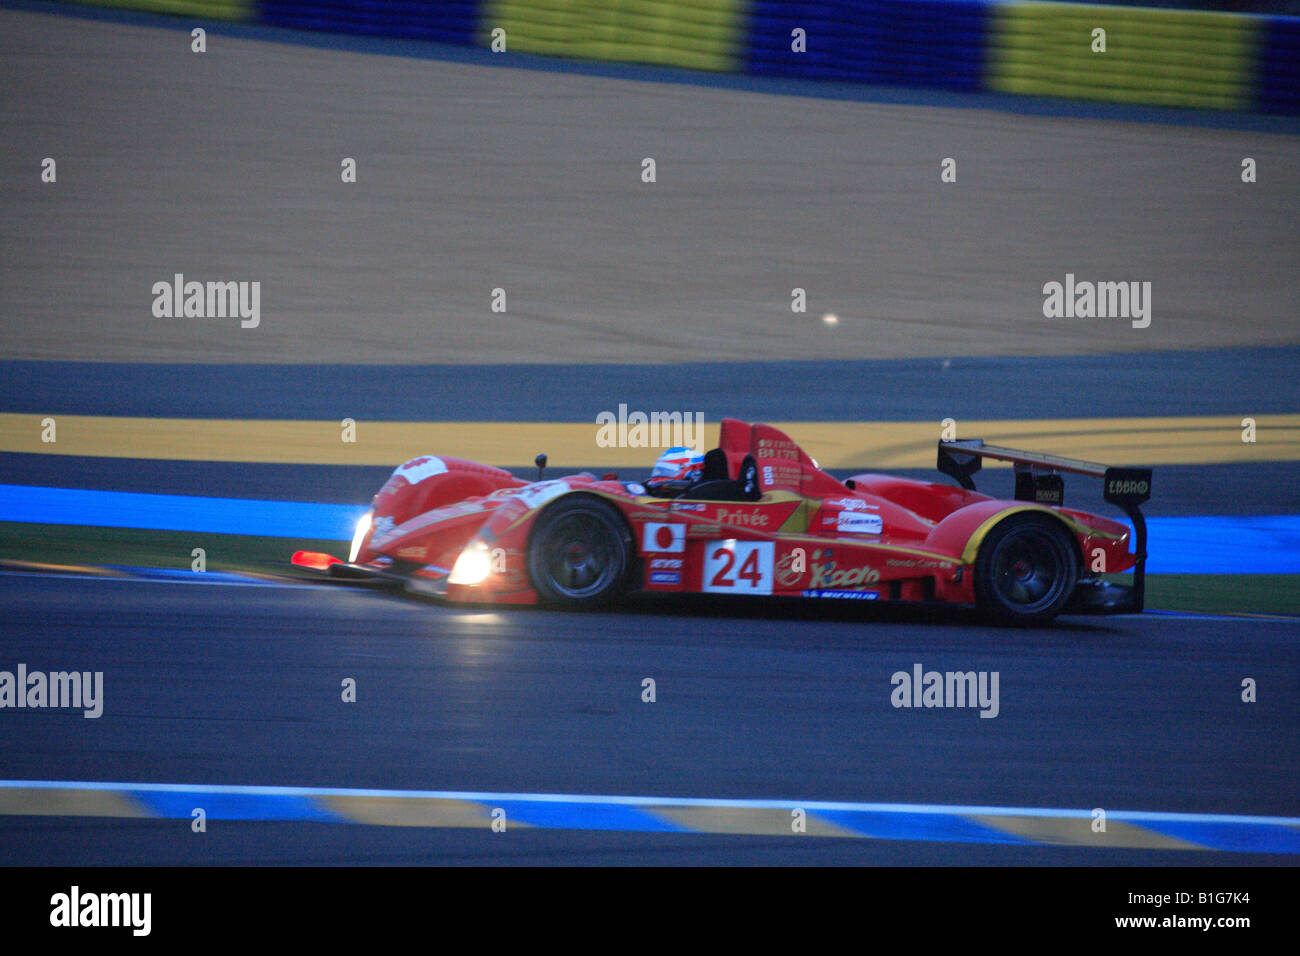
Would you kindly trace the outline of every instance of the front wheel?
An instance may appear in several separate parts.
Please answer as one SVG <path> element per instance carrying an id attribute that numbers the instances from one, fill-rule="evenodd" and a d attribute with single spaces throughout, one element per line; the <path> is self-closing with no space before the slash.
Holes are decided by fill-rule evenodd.
<path id="1" fill-rule="evenodd" d="M 1059 521 L 1039 512 L 1011 516 L 996 525 L 981 544 L 974 568 L 974 584 L 978 606 L 984 614 L 997 622 L 1027 626 L 1046 623 L 1059 614 L 1071 597 L 1078 577 L 1078 560 L 1074 543 Z"/>
<path id="2" fill-rule="evenodd" d="M 528 570 L 535 589 L 545 603 L 575 608 L 586 608 L 607 604 L 625 592 L 633 555 L 632 542 L 625 523 L 617 511 L 599 499 L 586 496 L 573 496 L 558 501 L 540 516 L 532 533 L 528 550 Z"/>

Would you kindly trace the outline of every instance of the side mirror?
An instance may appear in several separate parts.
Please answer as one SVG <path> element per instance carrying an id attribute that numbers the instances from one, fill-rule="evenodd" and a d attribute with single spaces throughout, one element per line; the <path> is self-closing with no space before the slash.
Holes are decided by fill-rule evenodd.
<path id="1" fill-rule="evenodd" d="M 542 453 L 537 455 L 535 459 L 535 464 L 537 468 L 537 481 L 542 481 L 544 470 L 547 464 L 548 458 L 546 454 Z"/>

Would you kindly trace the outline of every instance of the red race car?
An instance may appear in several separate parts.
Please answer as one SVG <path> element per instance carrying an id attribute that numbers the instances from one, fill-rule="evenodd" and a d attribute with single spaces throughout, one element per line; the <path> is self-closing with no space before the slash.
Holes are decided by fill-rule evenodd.
<path id="1" fill-rule="evenodd" d="M 1116 613 L 1142 610 L 1146 532 L 1140 506 L 1150 495 L 1151 469 L 1120 468 L 986 445 L 978 440 L 940 441 L 937 466 L 959 486 L 865 473 L 842 482 L 826 473 L 789 437 L 772 426 L 723 419 L 718 448 L 708 451 L 687 487 L 656 486 L 583 473 L 542 481 L 545 456 L 537 456 L 538 481 L 522 481 L 505 470 L 454 458 L 423 456 L 397 467 L 358 525 L 348 561 L 315 552 L 296 552 L 292 563 L 344 579 L 400 582 L 408 591 L 454 602 L 591 607 L 608 603 L 626 592 L 703 593 L 972 605 L 1001 623 L 1041 624 L 1061 613 Z M 1105 499 L 1125 510 L 1133 525 L 1136 555 L 1129 552 L 1130 528 L 1123 523 L 1063 507 L 1063 471 L 1103 478 Z M 1015 464 L 1015 500 L 998 500 L 975 491 L 972 479 L 984 457 Z M 1132 586 L 1106 582 L 1100 575 L 1134 570 Z"/>

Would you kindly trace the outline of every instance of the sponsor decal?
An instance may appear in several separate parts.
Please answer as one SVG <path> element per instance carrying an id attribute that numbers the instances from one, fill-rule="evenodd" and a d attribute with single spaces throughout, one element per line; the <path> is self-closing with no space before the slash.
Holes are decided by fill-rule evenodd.
<path id="1" fill-rule="evenodd" d="M 878 514 L 850 511 L 843 511 L 836 516 L 836 530 L 840 532 L 853 533 L 881 534 L 883 530 L 883 518 Z"/>
<path id="2" fill-rule="evenodd" d="M 827 598 L 861 600 L 876 600 L 879 596 L 878 591 L 859 591 L 816 589 L 802 591 L 802 596 L 810 598 Z"/>
<path id="3" fill-rule="evenodd" d="M 769 439 L 760 439 L 757 444 L 756 457 L 784 459 L 799 461 L 799 450 L 797 445 L 790 441 Z"/>
<path id="4" fill-rule="evenodd" d="M 521 501 L 530 509 L 535 509 L 564 494 L 570 489 L 565 481 L 559 479 L 532 484 L 520 489 L 515 496 L 517 500 Z"/>
<path id="5" fill-rule="evenodd" d="M 377 517 L 372 520 L 371 543 L 372 548 L 376 547 L 395 533 L 397 527 L 392 517 L 387 515 Z"/>
<path id="6" fill-rule="evenodd" d="M 762 468 L 763 485 L 771 486 L 786 485 L 798 487 L 802 478 L 802 471 L 798 466 L 780 464 L 774 466 L 765 464 Z"/>
<path id="7" fill-rule="evenodd" d="M 952 562 L 929 559 L 903 559 L 889 558 L 886 562 L 888 566 L 893 567 L 943 569 L 947 569 L 953 566 Z"/>
<path id="8" fill-rule="evenodd" d="M 769 523 L 770 517 L 757 508 L 741 509 L 733 509 L 719 508 L 714 517 L 717 521 L 749 527 L 766 527 Z"/>
<path id="9" fill-rule="evenodd" d="M 681 575 L 676 571 L 655 571 L 650 573 L 650 582 L 656 584 L 679 584 Z"/>
<path id="10" fill-rule="evenodd" d="M 410 485 L 415 485 L 430 477 L 446 473 L 448 468 L 440 458 L 433 456 L 423 456 L 411 460 L 398 467 L 393 473 L 393 477 L 403 477 Z"/>
<path id="11" fill-rule="evenodd" d="M 1138 480 L 1113 480 L 1108 483 L 1107 490 L 1107 494 L 1144 494 L 1148 492 L 1149 488 L 1149 482 Z"/>
<path id="12" fill-rule="evenodd" d="M 642 496 L 646 494 L 646 489 L 643 484 L 635 482 L 628 482 L 624 484 L 624 488 L 631 494 L 639 496 Z"/>
<path id="13" fill-rule="evenodd" d="M 803 554 L 803 549 L 797 549 L 796 552 L 787 553 L 777 561 L 775 568 L 776 581 L 783 587 L 787 588 L 792 586 L 800 580 L 806 570 L 806 560 Z"/>
<path id="14" fill-rule="evenodd" d="M 700 502 L 691 503 L 689 502 L 673 502 L 670 506 L 671 510 L 676 511 L 705 512 L 709 508 L 707 504 Z"/>
<path id="15" fill-rule="evenodd" d="M 653 558 L 650 563 L 651 569 L 681 569 L 683 564 L 682 558 Z"/>
<path id="16" fill-rule="evenodd" d="M 867 566 L 839 569 L 835 561 L 830 561 L 817 561 L 810 566 L 811 576 L 808 586 L 812 589 L 837 589 L 862 584 L 876 583 L 881 577 L 876 569 Z"/>
<path id="17" fill-rule="evenodd" d="M 856 498 L 845 498 L 839 499 L 827 500 L 828 506 L 838 507 L 843 510 L 855 511 L 868 510 L 878 510 L 878 506 L 869 504 L 866 502 Z"/>
<path id="18" fill-rule="evenodd" d="M 677 523 L 666 523 L 648 522 L 643 527 L 643 543 L 642 550 L 648 552 L 658 552 L 679 553 L 685 551 L 685 535 L 686 525 Z"/>

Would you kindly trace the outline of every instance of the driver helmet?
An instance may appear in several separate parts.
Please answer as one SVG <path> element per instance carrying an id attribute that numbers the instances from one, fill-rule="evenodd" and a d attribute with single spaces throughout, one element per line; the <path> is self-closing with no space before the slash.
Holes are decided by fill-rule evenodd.
<path id="1" fill-rule="evenodd" d="M 658 458 L 646 483 L 651 488 L 680 485 L 684 487 L 689 487 L 702 479 L 704 467 L 704 455 L 692 449 L 685 447 L 674 447 L 663 452 Z"/>

